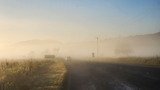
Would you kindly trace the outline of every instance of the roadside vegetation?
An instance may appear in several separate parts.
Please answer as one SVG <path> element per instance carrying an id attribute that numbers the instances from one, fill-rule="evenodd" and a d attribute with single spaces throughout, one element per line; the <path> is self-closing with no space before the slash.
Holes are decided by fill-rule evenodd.
<path id="1" fill-rule="evenodd" d="M 155 66 L 160 66 L 160 57 L 130 57 L 126 58 L 119 58 L 119 60 L 116 60 L 123 63 L 136 64 L 148 65 Z"/>
<path id="2" fill-rule="evenodd" d="M 25 60 L 5 61 L 1 61 L 0 64 L 0 90 L 58 90 L 62 88 L 63 83 L 66 72 L 66 68 L 64 64 L 62 59 L 50 60 L 36 60 L 30 59 L 32 60 Z"/>
<path id="3" fill-rule="evenodd" d="M 142 65 L 151 66 L 160 66 L 160 57 L 156 56 L 158 57 L 126 57 L 112 58 L 108 58 L 94 59 L 96 60 L 103 61 L 111 63 L 115 63 L 128 64 Z"/>

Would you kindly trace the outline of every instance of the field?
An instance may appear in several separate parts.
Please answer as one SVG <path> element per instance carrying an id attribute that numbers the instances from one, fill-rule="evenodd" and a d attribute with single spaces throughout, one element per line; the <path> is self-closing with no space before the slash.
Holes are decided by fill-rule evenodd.
<path id="1" fill-rule="evenodd" d="M 62 88 L 63 83 L 66 72 L 66 70 L 65 66 L 63 62 L 64 61 L 60 59 L 52 60 L 36 60 L 32 59 L 30 60 L 25 60 L 17 61 L 19 60 L 9 61 L 1 61 L 0 66 L 0 90 L 58 90 Z"/>
<path id="2" fill-rule="evenodd" d="M 160 63 L 160 58 L 158 57 L 144 57 L 146 58 L 138 57 L 122 57 L 120 58 L 102 58 L 86 59 L 80 60 L 72 59 L 68 61 L 59 58 L 52 60 L 29 59 L 27 60 L 9 60 L 1 61 L 0 64 L 0 90 L 148 90 L 152 89 L 155 90 L 159 89 L 160 81 L 160 67 L 159 69 Z"/>
<path id="3" fill-rule="evenodd" d="M 135 65 L 146 66 L 153 66 L 153 67 L 157 66 L 155 67 L 160 66 L 160 57 L 156 56 L 158 57 L 126 57 L 112 58 L 97 58 L 89 60 L 92 61 L 92 60 L 95 61 L 105 62 L 112 63 L 127 64 Z"/>

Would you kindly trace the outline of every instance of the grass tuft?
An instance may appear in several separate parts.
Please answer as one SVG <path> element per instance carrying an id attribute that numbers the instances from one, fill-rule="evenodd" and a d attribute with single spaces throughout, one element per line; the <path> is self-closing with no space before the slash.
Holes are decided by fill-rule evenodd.
<path id="1" fill-rule="evenodd" d="M 49 89 L 59 90 L 62 86 L 63 81 L 65 76 L 66 70 L 64 63 L 60 60 L 25 60 L 23 61 L 4 61 L 0 62 L 0 90 L 51 90 Z"/>

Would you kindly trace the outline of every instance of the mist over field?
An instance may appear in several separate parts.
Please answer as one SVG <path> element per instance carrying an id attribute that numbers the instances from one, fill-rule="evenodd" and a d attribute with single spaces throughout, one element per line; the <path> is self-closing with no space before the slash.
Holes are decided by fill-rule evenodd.
<path id="1" fill-rule="evenodd" d="M 2 58 L 44 58 L 44 55 L 48 55 L 47 54 L 51 55 L 55 55 L 59 57 L 65 57 L 69 56 L 77 58 L 91 57 L 92 53 L 97 53 L 96 48 L 97 50 L 97 44 L 96 39 L 91 41 L 72 42 L 68 43 L 62 43 L 61 41 L 57 41 L 53 39 L 43 39 L 45 40 L 37 39 L 32 39 L 34 40 L 29 40 L 17 42 L 16 43 L 7 45 L 0 49 L 1 52 L 3 52 L 0 56 Z M 99 57 L 124 57 L 131 56 L 146 57 L 159 56 L 160 54 L 160 32 L 157 33 L 141 35 L 137 35 L 124 37 L 106 38 L 100 38 L 98 46 L 99 50 Z"/>
<path id="2" fill-rule="evenodd" d="M 45 1 L 41 0 L 29 1 L 25 0 L 9 1 L 1 0 L 0 3 L 0 53 L 1 51 L 0 58 L 43 58 L 47 54 L 53 54 L 57 56 L 68 57 L 66 56 L 77 57 L 92 57 L 93 52 L 97 57 L 113 57 L 136 56 L 158 56 L 160 53 L 159 45 L 160 46 L 160 28 L 159 24 L 160 22 L 159 15 L 160 17 L 159 8 L 159 0 L 151 1 L 124 1 L 114 1 L 116 0 L 98 1 L 85 0 L 79 1 L 75 0 L 65 1 L 53 1 L 49 0 Z M 97 46 L 97 37 L 99 38 Z"/>
<path id="3" fill-rule="evenodd" d="M 160 90 L 160 0 L 0 0 L 0 90 Z"/>

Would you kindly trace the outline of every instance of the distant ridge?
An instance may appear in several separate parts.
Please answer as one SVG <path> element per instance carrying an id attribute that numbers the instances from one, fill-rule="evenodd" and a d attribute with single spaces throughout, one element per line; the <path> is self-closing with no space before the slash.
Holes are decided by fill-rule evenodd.
<path id="1" fill-rule="evenodd" d="M 149 34 L 139 35 L 131 36 L 134 37 L 140 36 L 144 36 L 147 37 L 145 36 L 154 37 L 160 37 L 160 32 L 156 32 L 158 33 Z"/>
<path id="2" fill-rule="evenodd" d="M 59 41 L 54 40 L 50 39 L 46 39 L 42 40 L 38 39 L 35 39 L 31 40 L 21 41 L 15 44 L 18 45 L 40 45 L 53 44 L 57 44 L 61 45 L 62 43 Z"/>

